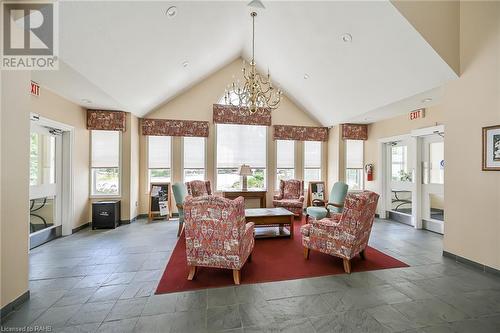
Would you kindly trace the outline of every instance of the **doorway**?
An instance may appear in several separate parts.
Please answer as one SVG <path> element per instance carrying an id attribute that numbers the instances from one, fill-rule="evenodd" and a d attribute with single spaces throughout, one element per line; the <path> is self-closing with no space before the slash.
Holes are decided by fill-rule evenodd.
<path id="1" fill-rule="evenodd" d="M 443 134 L 438 132 L 421 138 L 422 160 L 421 208 L 422 228 L 442 234 L 444 233 L 444 183 L 444 141 Z"/>
<path id="2" fill-rule="evenodd" d="M 410 225 L 418 229 L 424 229 L 438 233 L 444 234 L 445 210 L 444 183 L 445 179 L 444 140 L 444 126 L 440 125 L 412 131 L 406 135 L 388 138 L 379 140 L 380 150 L 380 159 L 382 163 L 381 191 L 382 197 L 381 216 Z"/>
<path id="3" fill-rule="evenodd" d="M 31 119 L 30 140 L 30 159 L 29 178 L 30 182 L 29 197 L 29 233 L 30 249 L 40 245 L 63 235 L 71 234 L 72 202 L 72 183 L 70 178 L 72 173 L 71 152 L 73 131 L 71 127 L 60 124 L 32 115 Z"/>

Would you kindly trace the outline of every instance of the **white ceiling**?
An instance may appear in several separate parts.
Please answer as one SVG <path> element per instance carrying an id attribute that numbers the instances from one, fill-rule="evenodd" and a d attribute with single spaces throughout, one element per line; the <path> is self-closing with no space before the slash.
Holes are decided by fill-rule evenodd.
<path id="1" fill-rule="evenodd" d="M 273 80 L 284 89 L 287 96 L 326 126 L 349 121 L 370 122 L 420 107 L 428 91 L 436 101 L 435 88 L 457 76 L 452 70 L 394 7 L 389 1 L 322 1 L 264 2 L 266 10 L 259 9 L 256 21 L 256 61 L 261 71 L 270 68 Z M 59 3 L 60 71 L 35 71 L 32 77 L 42 85 L 83 106 L 130 111 L 138 116 L 142 116 L 240 56 L 248 59 L 251 51 L 251 23 L 248 8 L 245 1 L 186 1 L 180 2 L 146 1 L 73 1 Z M 163 13 L 171 5 L 177 6 L 178 14 L 171 19 Z M 349 33 L 354 37 L 350 44 L 340 40 L 343 33 Z M 92 100 L 92 104 L 85 104 L 82 99 Z M 190 61 L 187 68 L 182 66 L 184 61 Z M 310 79 L 303 79 L 306 72 Z"/>

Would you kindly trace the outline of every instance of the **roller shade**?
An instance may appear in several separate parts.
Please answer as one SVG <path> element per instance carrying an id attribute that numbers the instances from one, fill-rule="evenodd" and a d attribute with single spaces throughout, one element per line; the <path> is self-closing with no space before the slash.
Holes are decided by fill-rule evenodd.
<path id="1" fill-rule="evenodd" d="M 190 169 L 193 168 L 205 168 L 205 139 L 198 137 L 184 137 L 184 168 Z"/>
<path id="2" fill-rule="evenodd" d="M 244 164 L 250 165 L 253 168 L 266 168 L 266 126 L 254 126 L 227 124 L 217 124 L 217 168 L 236 168 Z"/>
<path id="3" fill-rule="evenodd" d="M 363 168 L 363 140 L 345 140 L 346 160 L 346 168 Z"/>
<path id="4" fill-rule="evenodd" d="M 295 160 L 295 142 L 290 140 L 277 140 L 276 143 L 277 155 L 277 159 L 276 164 L 278 169 L 282 168 L 286 169 L 287 168 L 294 168 L 295 163 L 294 158 Z"/>
<path id="5" fill-rule="evenodd" d="M 110 168 L 119 167 L 119 157 L 120 147 L 119 143 L 120 137 L 120 133 L 116 131 L 93 130 L 91 133 L 91 166 L 94 168 Z"/>
<path id="6" fill-rule="evenodd" d="M 167 169 L 171 168 L 171 136 L 148 136 L 148 168 L 156 168 Z"/>
<path id="7" fill-rule="evenodd" d="M 317 141 L 305 141 L 304 144 L 304 167 L 307 168 L 321 168 L 321 142 Z"/>

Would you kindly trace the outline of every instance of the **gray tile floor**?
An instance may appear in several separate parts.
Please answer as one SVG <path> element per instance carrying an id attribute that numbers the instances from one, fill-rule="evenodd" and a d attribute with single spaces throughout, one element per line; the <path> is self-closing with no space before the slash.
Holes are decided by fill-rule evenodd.
<path id="1" fill-rule="evenodd" d="M 6 318 L 4 327 L 50 326 L 54 332 L 371 332 L 500 332 L 500 278 L 467 267 L 442 257 L 442 236 L 424 231 L 419 231 L 405 225 L 379 220 L 375 224 L 370 241 L 371 246 L 408 263 L 412 267 L 323 277 L 213 289 L 155 296 L 154 291 L 176 241 L 177 223 L 162 223 L 146 224 L 141 221 L 112 230 L 83 230 L 71 236 L 59 239 L 33 250 L 30 255 L 30 281 L 31 299 Z"/>

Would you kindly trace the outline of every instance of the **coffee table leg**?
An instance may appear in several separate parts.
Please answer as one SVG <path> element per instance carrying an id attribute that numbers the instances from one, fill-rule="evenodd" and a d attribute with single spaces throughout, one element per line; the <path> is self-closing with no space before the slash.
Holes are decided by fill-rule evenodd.
<path id="1" fill-rule="evenodd" d="M 290 220 L 290 238 L 293 239 L 294 235 L 294 228 L 293 224 L 294 220 L 294 215 L 291 215 Z"/>

